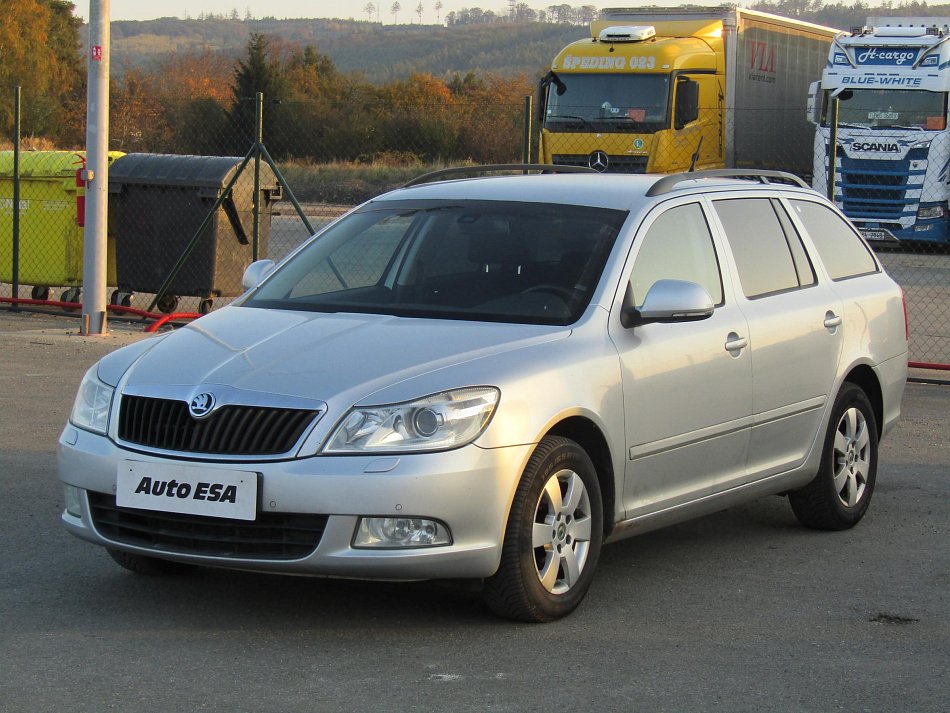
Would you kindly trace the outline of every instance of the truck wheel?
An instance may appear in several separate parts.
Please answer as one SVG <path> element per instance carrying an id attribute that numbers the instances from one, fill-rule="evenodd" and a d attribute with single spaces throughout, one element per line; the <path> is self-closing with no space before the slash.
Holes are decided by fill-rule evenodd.
<path id="1" fill-rule="evenodd" d="M 486 580 L 483 595 L 484 602 L 498 615 L 525 622 L 548 622 L 567 615 L 579 605 L 592 581 L 603 537 L 603 515 L 599 485 L 594 467 L 586 452 L 571 440 L 559 437 L 547 437 L 541 441 L 528 463 L 517 489 L 507 523 L 500 566 L 496 574 Z"/>
<path id="2" fill-rule="evenodd" d="M 186 573 L 194 569 L 193 565 L 135 554 L 107 547 L 107 552 L 114 561 L 124 568 L 137 574 L 154 576 L 159 575 L 169 575 Z"/>
<path id="3" fill-rule="evenodd" d="M 826 435 L 820 468 L 814 480 L 803 488 L 789 493 L 789 501 L 798 520 L 807 527 L 826 530 L 841 530 L 850 528 L 859 522 L 868 508 L 875 484 L 878 453 L 878 436 L 872 407 L 864 391 L 854 384 L 846 383 L 836 397 Z"/>

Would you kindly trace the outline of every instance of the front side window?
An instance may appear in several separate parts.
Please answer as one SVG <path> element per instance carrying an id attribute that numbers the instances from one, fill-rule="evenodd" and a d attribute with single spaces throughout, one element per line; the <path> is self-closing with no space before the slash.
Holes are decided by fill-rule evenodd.
<path id="1" fill-rule="evenodd" d="M 693 203 L 669 209 L 656 219 L 643 237 L 630 278 L 629 287 L 634 306 L 641 307 L 648 291 L 657 280 L 672 279 L 694 282 L 703 287 L 717 306 L 723 304 L 723 291 L 718 262 L 709 228 L 700 205 Z"/>
<path id="2" fill-rule="evenodd" d="M 435 318 L 567 325 L 577 320 L 589 303 L 615 239 L 627 215 L 626 211 L 563 205 L 493 201 L 426 201 L 387 201 L 369 205 L 334 224 L 276 271 L 244 302 L 243 306 L 326 312 L 354 312 Z"/>
<path id="3" fill-rule="evenodd" d="M 833 281 L 877 272 L 877 266 L 870 250 L 858 235 L 840 215 L 827 206 L 809 201 L 794 200 L 790 201 L 794 211 L 810 236 L 827 271 Z"/>
<path id="4" fill-rule="evenodd" d="M 669 75 L 631 74 L 559 74 L 563 89 L 549 88 L 544 127 L 551 131 L 568 132 L 589 131 L 627 133 L 651 133 L 669 128 Z"/>

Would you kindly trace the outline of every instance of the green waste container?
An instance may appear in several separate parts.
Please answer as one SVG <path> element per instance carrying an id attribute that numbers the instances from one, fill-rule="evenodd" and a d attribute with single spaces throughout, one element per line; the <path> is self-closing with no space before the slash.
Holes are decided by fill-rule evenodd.
<path id="1" fill-rule="evenodd" d="M 53 151 L 20 152 L 20 222 L 18 283 L 33 286 L 32 294 L 35 299 L 48 299 L 53 286 L 69 287 L 60 298 L 66 301 L 78 301 L 83 274 L 84 208 L 85 189 L 76 173 L 83 168 L 85 152 Z M 0 282 L 12 282 L 14 151 L 0 151 Z M 107 283 L 116 284 L 114 239 L 110 228 L 108 232 Z M 119 152 L 109 152 L 109 164 L 125 154 Z"/>
<path id="2" fill-rule="evenodd" d="M 239 167 L 244 158 L 131 153 L 118 160 L 110 171 L 110 204 L 115 223 L 116 240 L 116 269 L 119 290 L 157 294 Z M 163 312 L 175 311 L 180 296 L 200 297 L 199 311 L 208 312 L 216 296 L 236 296 L 243 292 L 241 281 L 246 266 L 252 261 L 254 166 L 249 162 L 172 282 L 157 306 Z M 281 198 L 280 184 L 267 163 L 262 163 L 260 173 L 259 256 L 266 257 L 270 228 L 272 202 Z"/>

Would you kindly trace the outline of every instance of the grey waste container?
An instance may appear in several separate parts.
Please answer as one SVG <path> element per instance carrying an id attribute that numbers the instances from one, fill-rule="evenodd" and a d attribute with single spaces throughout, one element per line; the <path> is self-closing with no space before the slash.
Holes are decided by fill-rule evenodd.
<path id="1" fill-rule="evenodd" d="M 116 279 L 120 291 L 156 293 L 164 283 L 218 198 L 241 164 L 242 158 L 159 154 L 127 154 L 112 165 L 109 176 L 110 210 L 117 239 L 116 258 Z M 180 296 L 200 297 L 199 311 L 209 311 L 215 296 L 235 296 L 242 293 L 241 279 L 245 268 L 252 260 L 254 166 L 249 163 L 167 290 L 158 307 L 163 312 L 175 311 Z M 269 166 L 262 162 L 259 234 L 259 256 L 266 257 L 270 229 L 272 204 L 281 197 L 280 185 Z"/>

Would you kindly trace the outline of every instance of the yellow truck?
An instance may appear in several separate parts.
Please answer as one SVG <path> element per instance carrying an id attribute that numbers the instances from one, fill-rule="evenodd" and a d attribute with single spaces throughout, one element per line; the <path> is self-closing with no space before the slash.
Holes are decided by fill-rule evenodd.
<path id="1" fill-rule="evenodd" d="M 814 128 L 805 117 L 809 84 L 820 77 L 837 30 L 742 8 L 719 7 L 715 8 L 680 8 L 607 9 L 591 25 L 591 36 L 568 45 L 553 60 L 550 71 L 541 81 L 538 106 L 541 129 L 539 158 L 542 163 L 591 167 L 605 172 L 664 173 L 707 168 L 777 168 L 808 176 L 812 170 Z"/>

